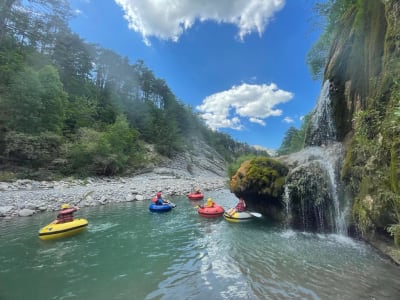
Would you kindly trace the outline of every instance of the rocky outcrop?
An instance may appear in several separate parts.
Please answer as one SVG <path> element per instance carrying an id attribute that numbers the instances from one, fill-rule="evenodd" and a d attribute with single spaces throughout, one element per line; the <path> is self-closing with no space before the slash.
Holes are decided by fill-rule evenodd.
<path id="1" fill-rule="evenodd" d="M 290 170 L 285 183 L 285 193 L 283 196 L 286 204 L 288 223 L 291 227 L 298 229 L 307 231 L 326 232 L 332 232 L 346 234 L 347 232 L 344 220 L 346 211 L 346 202 L 340 199 L 343 195 L 342 185 L 340 181 L 340 171 L 343 155 L 342 145 L 338 142 L 325 147 L 308 147 L 301 151 L 287 156 L 278 158 L 288 166 Z"/>
<path id="2" fill-rule="evenodd" d="M 164 158 L 163 161 L 160 165 L 171 170 L 176 170 L 177 173 L 182 172 L 185 174 L 189 173 L 191 176 L 198 177 L 207 176 L 211 173 L 217 176 L 226 176 L 226 162 L 217 151 L 200 139 L 193 138 L 190 144 L 191 146 L 185 151 L 176 155 L 173 159 Z"/>
<path id="3" fill-rule="evenodd" d="M 242 164 L 230 181 L 230 190 L 238 197 L 244 197 L 248 206 L 261 212 L 270 219 L 280 220 L 285 217 L 282 214 L 284 206 L 281 196 L 283 192 L 283 186 L 288 170 L 286 166 L 278 161 L 272 158 L 259 157 L 245 162 Z"/>

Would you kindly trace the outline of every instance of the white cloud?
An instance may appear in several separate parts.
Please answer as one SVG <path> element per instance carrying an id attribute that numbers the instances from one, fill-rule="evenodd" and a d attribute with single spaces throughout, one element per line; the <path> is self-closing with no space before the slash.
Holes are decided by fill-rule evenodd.
<path id="1" fill-rule="evenodd" d="M 259 124 L 260 125 L 265 126 L 266 124 L 264 120 L 258 118 L 250 117 L 249 120 L 250 122 Z"/>
<path id="2" fill-rule="evenodd" d="M 279 89 L 274 83 L 267 85 L 266 84 L 260 85 L 242 84 L 239 86 L 234 86 L 229 90 L 217 93 L 209 96 L 204 99 L 202 104 L 196 107 L 208 126 L 215 130 L 219 128 L 229 128 L 239 130 L 244 128 L 241 122 L 241 118 L 246 118 L 251 122 L 265 126 L 264 119 L 273 116 L 281 116 L 282 110 L 274 108 L 279 104 L 287 102 L 292 99 L 294 95 L 290 92 Z"/>
<path id="3" fill-rule="evenodd" d="M 285 117 L 283 120 L 283 122 L 290 124 L 290 123 L 294 123 L 294 122 L 293 118 L 289 117 Z"/>
<path id="4" fill-rule="evenodd" d="M 207 21 L 214 21 L 218 23 L 227 23 L 236 25 L 238 28 L 238 37 L 242 40 L 248 34 L 257 32 L 261 35 L 268 24 L 276 12 L 283 8 L 286 0 L 205 0 L 201 1 L 193 0 L 114 0 L 124 11 L 125 17 L 129 24 L 129 28 L 142 34 L 145 44 L 150 44 L 148 37 L 154 36 L 160 39 L 177 41 L 182 33 L 193 25 L 198 20 L 202 22 Z"/>

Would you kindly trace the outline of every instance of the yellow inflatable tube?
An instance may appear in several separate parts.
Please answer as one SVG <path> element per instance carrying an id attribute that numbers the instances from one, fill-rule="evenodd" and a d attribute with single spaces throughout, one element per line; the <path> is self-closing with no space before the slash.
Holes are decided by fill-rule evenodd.
<path id="1" fill-rule="evenodd" d="M 46 240 L 53 239 L 62 238 L 77 234 L 87 228 L 88 222 L 86 219 L 81 218 L 77 218 L 70 222 L 55 224 L 56 223 L 51 223 L 47 225 L 39 230 L 39 238 L 42 240 Z"/>

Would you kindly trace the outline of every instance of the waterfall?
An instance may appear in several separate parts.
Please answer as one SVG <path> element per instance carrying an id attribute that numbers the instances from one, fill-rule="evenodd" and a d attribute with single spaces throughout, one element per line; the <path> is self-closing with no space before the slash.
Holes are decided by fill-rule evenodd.
<path id="1" fill-rule="evenodd" d="M 325 81 L 315 108 L 312 113 L 309 131 L 307 133 L 306 144 L 308 147 L 299 152 L 291 154 L 284 158 L 290 167 L 291 170 L 286 179 L 284 199 L 288 216 L 288 223 L 297 228 L 305 230 L 315 230 L 321 232 L 333 232 L 341 234 L 347 234 L 346 215 L 349 210 L 344 199 L 340 199 L 340 195 L 344 195 L 340 181 L 340 171 L 343 159 L 343 151 L 341 143 L 336 142 L 336 132 L 332 115 L 331 103 L 329 95 L 330 85 L 329 81 Z"/>
<path id="2" fill-rule="evenodd" d="M 330 98 L 329 94 L 331 87 L 331 83 L 328 81 L 326 81 L 323 86 L 319 97 L 316 105 L 311 115 L 310 126 L 308 130 L 305 144 L 309 146 L 324 146 L 336 141 L 336 130 L 333 118 Z"/>

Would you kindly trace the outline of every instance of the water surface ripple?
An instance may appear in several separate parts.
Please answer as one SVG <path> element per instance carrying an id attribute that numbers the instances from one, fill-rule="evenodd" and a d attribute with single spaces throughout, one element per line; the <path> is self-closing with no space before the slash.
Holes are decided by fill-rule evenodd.
<path id="1" fill-rule="evenodd" d="M 198 204 L 181 197 L 171 198 L 178 205 L 171 212 L 161 214 L 148 212 L 148 201 L 117 204 L 81 209 L 77 214 L 90 220 L 88 228 L 84 233 L 69 238 L 52 241 L 40 241 L 37 236 L 37 231 L 53 219 L 55 214 L 44 213 L 28 218 L 16 218 L 8 220 L 0 220 L 0 299 L 12 300 L 33 299 L 95 299 L 99 300 L 122 299 L 351 299 L 400 299 L 400 269 L 379 255 L 368 245 L 340 235 L 322 235 L 291 231 L 277 226 L 272 226 L 263 218 L 240 224 L 227 222 L 223 218 L 207 219 L 200 217 L 193 206 Z M 207 194 L 226 209 L 234 205 L 236 200 L 227 190 Z"/>

